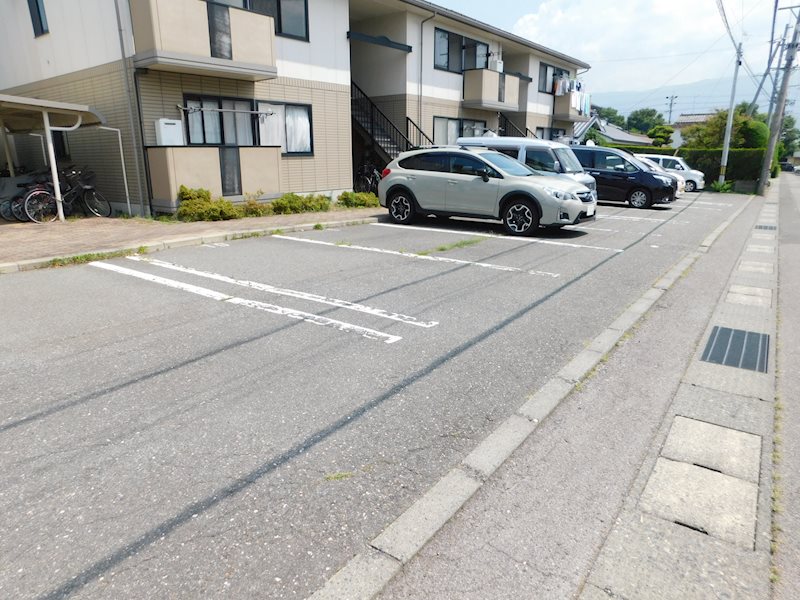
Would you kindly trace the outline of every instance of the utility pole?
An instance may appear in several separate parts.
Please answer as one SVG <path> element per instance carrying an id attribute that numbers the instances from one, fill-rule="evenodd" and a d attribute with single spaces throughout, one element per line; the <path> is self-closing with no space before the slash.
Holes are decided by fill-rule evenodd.
<path id="1" fill-rule="evenodd" d="M 742 51 L 742 43 L 740 42 L 737 49 L 736 60 L 731 96 L 727 118 L 726 128 L 724 138 L 720 169 L 720 173 L 718 181 L 720 185 L 724 183 L 725 179 L 732 129 L 736 87 L 739 67 L 741 63 Z"/>
<path id="2" fill-rule="evenodd" d="M 780 65 L 783 59 L 783 54 L 786 47 L 786 36 L 788 32 L 789 25 L 787 24 L 785 28 L 785 32 L 781 43 L 775 78 L 773 82 L 773 88 L 770 97 L 770 102 L 769 104 L 767 122 L 771 123 L 772 113 L 778 90 L 778 85 L 780 81 Z"/>
<path id="3" fill-rule="evenodd" d="M 672 118 L 673 104 L 675 100 L 678 96 L 676 95 L 670 95 L 672 96 L 667 96 L 666 98 L 669 102 L 669 112 L 668 121 L 667 125 L 672 123 Z"/>
<path id="4" fill-rule="evenodd" d="M 752 116 L 755 112 L 757 100 L 766 79 L 769 75 L 775 56 L 780 48 L 781 53 L 777 63 L 779 66 L 782 59 L 782 53 L 788 33 L 789 25 L 787 24 L 781 41 L 775 45 L 775 47 L 771 49 L 766 69 L 760 81 L 752 102 L 748 108 L 747 115 Z M 771 97 L 770 108 L 774 97 L 777 85 L 777 77 L 773 80 L 773 91 Z"/>
<path id="5" fill-rule="evenodd" d="M 800 33 L 800 12 L 798 12 L 792 39 L 788 47 L 786 62 L 779 95 L 776 104 L 775 109 L 770 120 L 770 136 L 768 146 L 765 154 L 758 185 L 757 193 L 763 196 L 769 179 L 770 169 L 782 127 L 783 119 L 792 67 L 797 52 L 798 40 Z"/>

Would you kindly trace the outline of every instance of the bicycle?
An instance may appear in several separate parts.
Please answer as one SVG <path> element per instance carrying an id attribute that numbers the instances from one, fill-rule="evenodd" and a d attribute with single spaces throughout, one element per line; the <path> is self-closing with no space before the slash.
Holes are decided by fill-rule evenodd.
<path id="1" fill-rule="evenodd" d="M 354 185 L 354 191 L 359 192 L 370 192 L 377 195 L 378 189 L 378 184 L 381 179 L 381 173 L 374 164 L 366 163 L 358 167 Z"/>
<path id="2" fill-rule="evenodd" d="M 95 189 L 96 176 L 94 172 L 81 170 L 71 167 L 62 171 L 59 178 L 62 188 L 62 206 L 65 216 L 72 215 L 76 200 L 83 203 L 82 209 L 85 215 L 89 212 L 99 217 L 109 217 L 111 213 L 111 206 L 107 199 Z M 54 221 L 57 216 L 57 205 L 52 184 L 48 182 L 44 184 L 38 183 L 27 191 L 22 201 L 25 216 L 32 221 L 41 223 Z"/>

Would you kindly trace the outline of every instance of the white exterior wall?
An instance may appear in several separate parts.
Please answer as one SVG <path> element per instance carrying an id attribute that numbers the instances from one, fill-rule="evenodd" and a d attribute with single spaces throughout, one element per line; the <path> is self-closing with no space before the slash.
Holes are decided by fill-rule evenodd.
<path id="1" fill-rule="evenodd" d="M 308 0 L 309 42 L 275 35 L 276 64 L 279 77 L 308 80 L 350 86 L 350 45 L 346 35 L 349 28 L 349 9 L 348 0 Z"/>
<path id="2" fill-rule="evenodd" d="M 351 66 L 355 82 L 369 96 L 374 97 L 405 94 L 407 86 L 406 79 L 406 64 L 412 53 L 358 41 L 351 41 Z M 351 30 L 369 35 L 386 36 L 394 42 L 407 43 L 407 34 L 406 19 L 394 14 L 382 17 L 354 22 Z"/>
<path id="3" fill-rule="evenodd" d="M 488 44 L 490 53 L 497 53 L 501 46 L 496 42 L 456 24 L 444 23 L 437 19 L 433 19 L 424 23 L 422 43 L 420 43 L 420 25 L 425 17 L 407 12 L 407 43 L 412 46 L 414 50 L 407 61 L 407 80 L 406 93 L 413 95 L 419 95 L 420 61 L 422 59 L 422 96 L 453 101 L 461 101 L 463 96 L 463 75 L 434 68 L 434 53 L 435 29 L 439 28 L 453 33 L 462 35 Z"/>
<path id="4" fill-rule="evenodd" d="M 121 59 L 119 38 L 114 0 L 52 0 L 45 2 L 46 16 L 50 32 L 35 38 L 27 0 L 0 0 L 0 53 L 4 58 L 0 63 L 0 90 L 35 82 L 110 63 Z M 130 31 L 127 7 L 124 2 L 122 13 L 125 31 Z"/>

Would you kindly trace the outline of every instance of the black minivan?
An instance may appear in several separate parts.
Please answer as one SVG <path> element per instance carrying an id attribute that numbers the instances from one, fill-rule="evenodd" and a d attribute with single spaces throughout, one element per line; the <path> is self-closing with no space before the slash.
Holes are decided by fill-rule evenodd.
<path id="1" fill-rule="evenodd" d="M 632 155 L 618 149 L 595 146 L 572 146 L 571 148 L 588 174 L 596 179 L 598 199 L 602 201 L 626 201 L 634 208 L 648 208 L 654 204 L 671 202 L 675 200 L 676 185 L 669 177 L 652 172 Z"/>

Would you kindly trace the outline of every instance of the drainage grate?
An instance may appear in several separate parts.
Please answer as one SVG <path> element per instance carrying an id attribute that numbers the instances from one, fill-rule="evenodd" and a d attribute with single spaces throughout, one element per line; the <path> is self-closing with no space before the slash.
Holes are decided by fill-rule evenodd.
<path id="1" fill-rule="evenodd" d="M 772 225 L 757 225 L 753 228 L 757 229 L 766 230 L 776 230 L 778 226 Z"/>
<path id="2" fill-rule="evenodd" d="M 766 373 L 768 365 L 769 335 L 755 332 L 715 326 L 700 360 L 708 362 Z"/>

